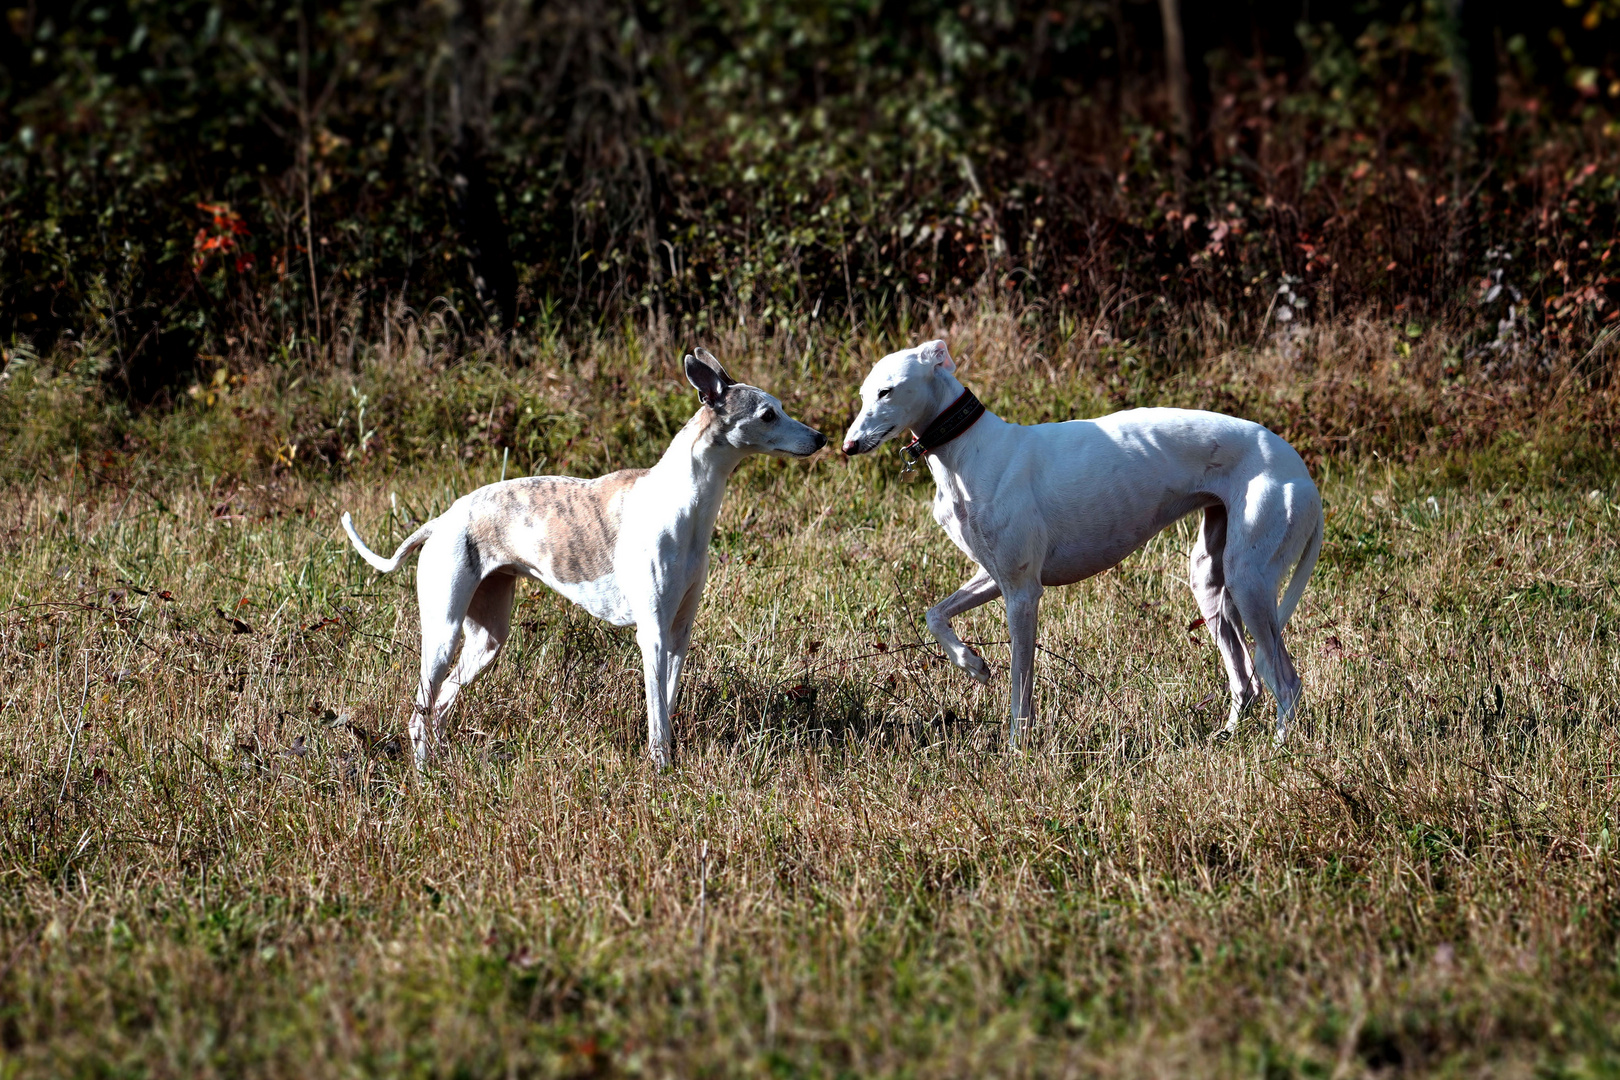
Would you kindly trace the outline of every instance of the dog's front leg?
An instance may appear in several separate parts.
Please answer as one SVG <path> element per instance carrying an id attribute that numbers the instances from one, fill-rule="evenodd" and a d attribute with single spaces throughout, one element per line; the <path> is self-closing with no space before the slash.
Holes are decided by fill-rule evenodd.
<path id="1" fill-rule="evenodd" d="M 1013 750 L 1018 748 L 1023 729 L 1033 719 L 1034 663 L 1037 637 L 1038 607 L 1043 589 L 1038 582 L 1005 591 L 1008 624 L 1011 643 L 1011 710 L 1009 730 L 1009 745 Z"/>
<path id="2" fill-rule="evenodd" d="M 957 591 L 928 610 L 925 617 L 927 626 L 953 663 L 981 683 L 989 683 L 991 671 L 983 658 L 962 642 L 951 626 L 950 619 L 986 603 L 1000 595 L 1000 589 L 987 571 L 982 569 Z"/>
<path id="3" fill-rule="evenodd" d="M 691 635 L 706 575 L 689 587 L 673 619 L 668 638 L 670 655 L 664 686 L 666 715 L 672 720 L 678 698 L 679 681 L 691 640 Z"/>
<path id="4" fill-rule="evenodd" d="M 648 745 L 653 762 L 661 769 L 669 764 L 672 739 L 666 688 L 669 684 L 673 661 L 673 654 L 665 633 L 656 623 L 649 622 L 638 626 L 637 637 L 642 653 L 648 724 Z"/>

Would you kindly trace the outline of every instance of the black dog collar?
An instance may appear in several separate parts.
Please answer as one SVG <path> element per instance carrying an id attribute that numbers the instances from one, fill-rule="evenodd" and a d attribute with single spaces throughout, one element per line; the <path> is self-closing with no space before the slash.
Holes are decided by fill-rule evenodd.
<path id="1" fill-rule="evenodd" d="M 966 432 L 986 412 L 985 408 L 970 390 L 965 389 L 955 402 L 937 417 L 920 436 L 901 449 L 909 462 L 914 463 L 930 452 L 936 450 Z"/>

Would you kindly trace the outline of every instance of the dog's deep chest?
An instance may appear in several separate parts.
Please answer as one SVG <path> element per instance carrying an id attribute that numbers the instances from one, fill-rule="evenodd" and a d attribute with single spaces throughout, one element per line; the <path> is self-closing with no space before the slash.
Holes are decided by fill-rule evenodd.
<path id="1" fill-rule="evenodd" d="M 935 476 L 936 490 L 932 507 L 933 516 L 948 536 L 963 552 L 976 561 L 981 561 L 978 552 L 985 547 L 985 537 L 981 536 L 984 514 L 980 504 L 965 487 L 960 478 L 940 470 Z"/>

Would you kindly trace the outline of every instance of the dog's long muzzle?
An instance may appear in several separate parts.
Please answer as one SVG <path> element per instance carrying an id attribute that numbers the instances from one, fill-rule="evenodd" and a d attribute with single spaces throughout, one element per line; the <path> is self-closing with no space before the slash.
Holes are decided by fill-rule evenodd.
<path id="1" fill-rule="evenodd" d="M 785 438 L 769 449 L 768 453 L 780 457 L 808 458 L 827 445 L 828 440 L 823 433 L 797 421 L 793 421 L 799 430 L 792 434 L 796 437 L 791 440 Z"/>
<path id="2" fill-rule="evenodd" d="M 886 439 L 893 429 L 856 439 L 847 436 L 842 446 L 844 453 L 850 456 L 867 453 L 874 449 Z"/>

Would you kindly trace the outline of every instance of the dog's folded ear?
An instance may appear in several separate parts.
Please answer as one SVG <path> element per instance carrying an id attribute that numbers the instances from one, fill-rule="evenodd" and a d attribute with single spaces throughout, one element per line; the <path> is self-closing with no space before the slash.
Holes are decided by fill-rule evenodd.
<path id="1" fill-rule="evenodd" d="M 949 353 L 944 341 L 938 339 L 918 345 L 918 355 L 919 361 L 949 374 L 954 373 L 956 365 Z"/>
<path id="2" fill-rule="evenodd" d="M 684 360 L 685 372 L 690 383 L 698 391 L 703 402 L 712 406 L 719 402 L 733 382 L 715 358 L 706 350 L 700 347 L 692 354 L 687 354 Z"/>

